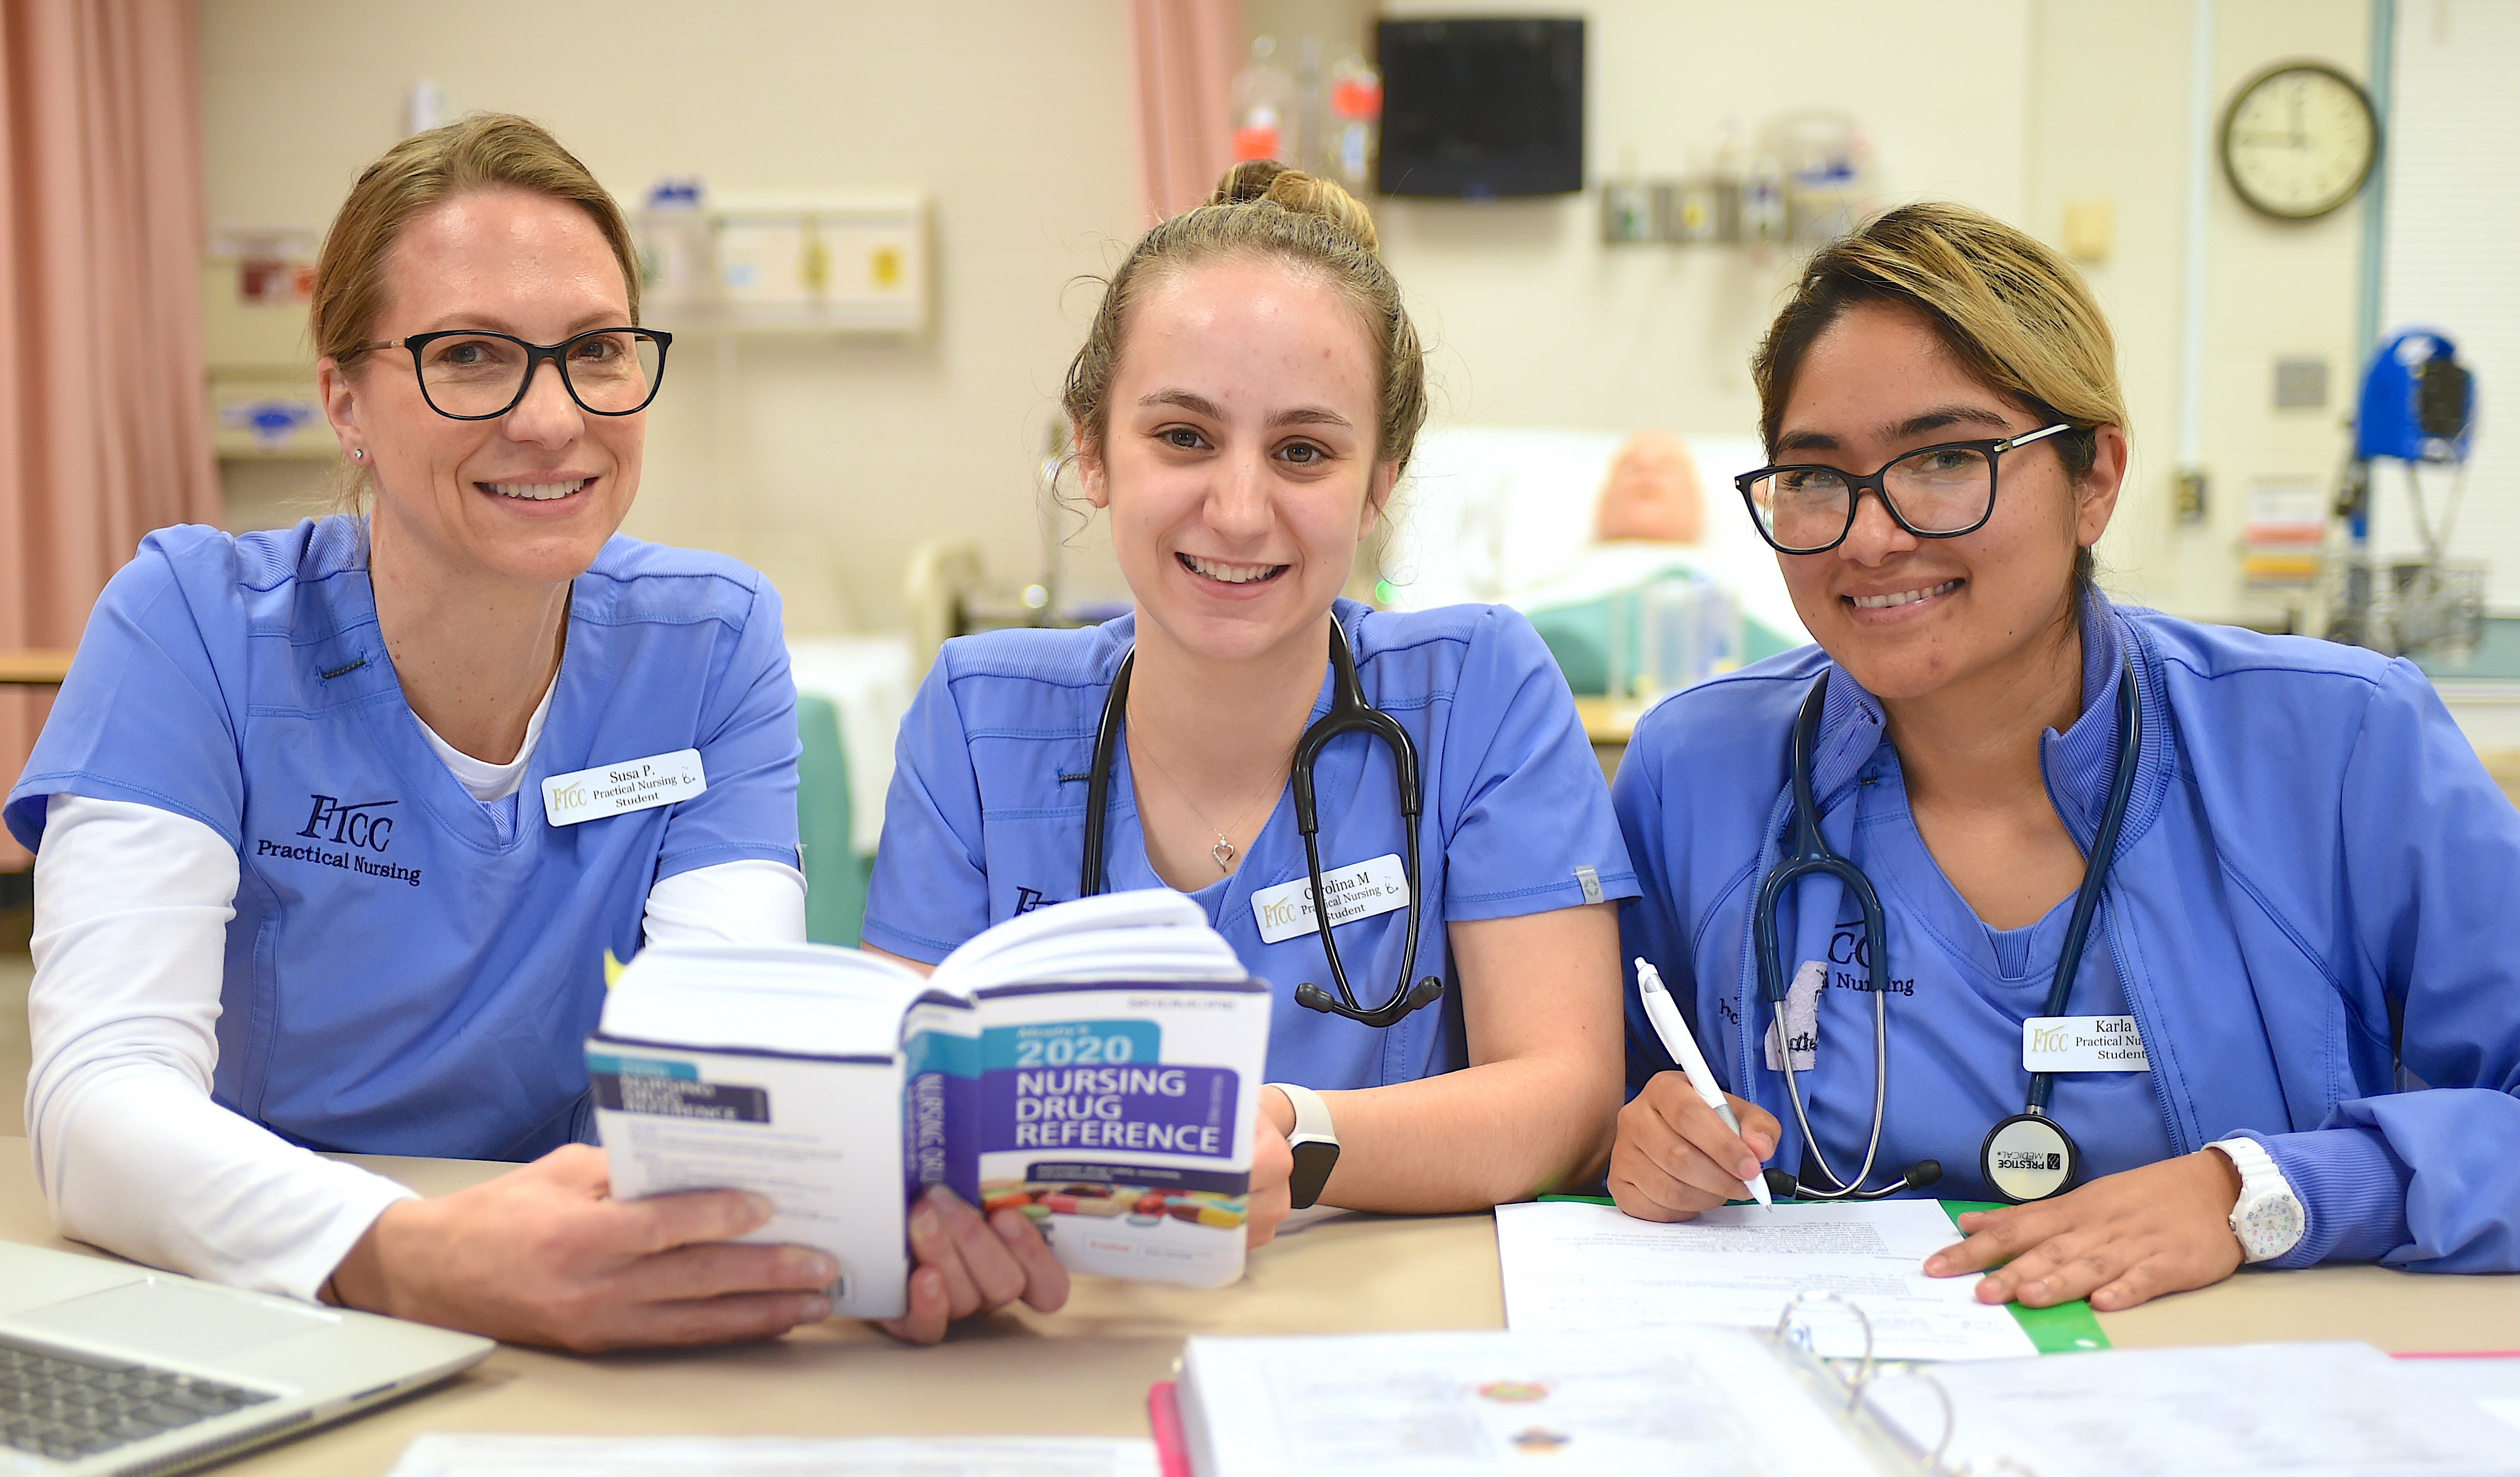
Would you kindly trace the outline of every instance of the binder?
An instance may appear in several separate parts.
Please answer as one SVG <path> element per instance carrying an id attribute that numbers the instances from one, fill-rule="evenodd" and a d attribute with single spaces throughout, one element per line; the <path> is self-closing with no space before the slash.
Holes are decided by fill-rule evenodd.
<path id="1" fill-rule="evenodd" d="M 1543 1365 L 1578 1345 L 1610 1361 L 1648 1359 L 1677 1348 L 1708 1380 L 1693 1391 L 1703 1410 L 1736 1410 L 1746 1389 L 1768 1416 L 1714 1433 L 1731 1464 L 1785 1474 L 1869 1472 L 1882 1477 L 1921 1477 L 1934 1469 L 1874 1415 L 1864 1397 L 1882 1370 L 1870 1357 L 1871 1330 L 1860 1308 L 1832 1292 L 1797 1294 L 1772 1330 L 1757 1333 L 1714 1326 L 1644 1331 L 1608 1337 L 1506 1332 L 1246 1338 L 1194 1336 L 1186 1347 L 1177 1379 L 1150 1388 L 1148 1413 L 1165 1477 L 1346 1477 L 1372 1473 L 1470 1472 L 1528 1465 L 1538 1456 L 1560 1477 L 1667 1468 L 1640 1464 L 1682 1458 L 1693 1450 L 1684 1441 L 1665 1451 L 1583 1417 L 1587 1406 L 1595 1416 L 1667 1407 L 1679 1387 L 1660 1388 L 1642 1400 L 1624 1389 L 1581 1387 L 1580 1377 L 1535 1378 L 1514 1391 L 1511 1377 L 1476 1387 L 1481 1400 L 1504 1384 L 1513 1413 L 1502 1423 L 1527 1429 L 1488 1444 L 1492 1461 L 1458 1453 L 1360 1453 L 1351 1461 L 1322 1454 L 1319 1442 L 1254 1442 L 1255 1422 L 1316 1413 L 1279 1408 L 1275 1372 L 1295 1364 L 1349 1383 L 1369 1405 L 1379 1380 L 1422 1391 L 1464 1369 L 1509 1371 Z M 1477 1437 L 1445 1409 L 1380 1410 L 1349 1424 L 1361 1446 L 1391 1445 L 1394 1431 L 1414 1426 L 1434 1432 L 1430 1447 L 1449 1435 Z M 1810 1354 L 1812 1319 L 1822 1315 L 1852 1318 L 1862 1329 L 1867 1354 L 1838 1367 Z M 1217 1389 L 1202 1388 L 1202 1375 L 1222 1380 Z M 1427 1368 L 1412 1362 L 1422 1351 Z"/>
<path id="2" fill-rule="evenodd" d="M 2200 1347 L 1900 1366 L 1875 1364 L 1862 1309 L 1832 1293 L 1799 1293 L 1771 1331 L 1695 1327 L 1608 1335 L 1497 1333 L 1190 1340 L 1178 1382 L 1150 1391 L 1149 1409 L 1166 1477 L 1414 1477 L 1532 1466 L 1532 1452 L 1460 1441 L 1439 1452 L 1448 1425 L 1464 1426 L 1440 1401 L 1387 1409 L 1383 1391 L 1434 1391 L 1466 1406 L 1465 1392 L 1445 1385 L 1469 1370 L 1507 1369 L 1587 1346 L 1604 1366 L 1651 1362 L 1661 1342 L 1690 1347 L 1700 1385 L 1610 1380 L 1588 1391 L 1566 1376 L 1561 1389 L 1526 1386 L 1531 1432 L 1552 1437 L 1545 1465 L 1556 1475 L 1685 1469 L 1691 1450 L 1709 1454 L 1701 1465 L 1780 1473 L 1868 1472 L 1884 1477 L 2092 1477 L 2137 1470 L 2161 1477 L 2280 1473 L 2284 1477 L 2482 1477 L 2520 1471 L 2520 1369 L 2484 1360 L 2461 1386 L 2442 1377 L 2436 1362 L 2400 1362 L 2363 1344 L 2346 1343 Z M 1558 1415 L 1548 1403 L 1563 1393 L 1567 1411 L 1678 1410 L 1676 1429 L 1746 1408 L 1752 1417 L 1701 1445 L 1646 1449 Z M 1283 1406 L 1288 1364 L 1299 1364 L 1294 1384 L 1348 1390 L 1354 1451 L 1341 1453 L 1338 1427 L 1328 1442 L 1279 1440 L 1266 1422 L 1321 1418 Z M 1814 1318 L 1852 1317 L 1865 1333 L 1866 1358 L 1826 1363 L 1809 1353 Z M 1404 1451 L 1392 1432 L 1434 1431 L 1427 1451 Z M 1209 1356 L 1276 1345 L 1275 1359 Z M 1225 1375 L 1218 1388 L 1201 1390 L 1202 1373 Z"/>

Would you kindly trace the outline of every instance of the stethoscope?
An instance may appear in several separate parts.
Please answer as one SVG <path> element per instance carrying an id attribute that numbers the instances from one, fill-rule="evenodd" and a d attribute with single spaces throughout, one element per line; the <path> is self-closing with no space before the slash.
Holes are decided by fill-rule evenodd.
<path id="1" fill-rule="evenodd" d="M 1297 743 L 1289 765 L 1295 814 L 1306 852 L 1314 917 L 1337 992 L 1336 997 L 1308 981 L 1296 987 L 1295 1002 L 1312 1010 L 1339 1015 L 1374 1028 L 1390 1027 L 1443 994 L 1443 980 L 1430 974 L 1411 986 L 1408 975 L 1417 957 L 1420 926 L 1419 831 L 1422 792 L 1415 744 L 1401 724 L 1366 702 L 1349 641 L 1334 617 L 1328 641 L 1333 698 L 1328 712 L 1309 725 Z M 1399 983 L 1388 1000 L 1373 1009 L 1363 1008 L 1352 992 L 1332 931 L 1320 850 L 1314 769 L 1323 748 L 1350 731 L 1378 737 L 1392 752 L 1405 838 L 1406 923 Z M 1105 817 L 1115 751 L 1123 728 L 1135 648 L 1123 656 L 1102 711 L 1091 760 L 1079 897 L 1098 896 L 1104 888 Z"/>
<path id="2" fill-rule="evenodd" d="M 1826 670 L 1815 681 L 1798 714 L 1791 750 L 1792 854 L 1769 872 L 1756 898 L 1752 914 L 1762 999 L 1771 1006 L 1787 1092 L 1810 1158 L 1830 1182 L 1825 1188 L 1772 1170 L 1776 1193 L 1820 1200 L 1873 1200 L 1935 1183 L 1944 1173 L 1938 1160 L 1921 1160 L 1887 1186 L 1867 1189 L 1881 1142 L 1886 1113 L 1888 970 L 1884 915 L 1876 894 L 1862 868 L 1832 851 L 1822 835 L 1813 789 L 1812 773 L 1828 679 Z M 1776 910 L 1786 889 L 1814 873 L 1834 876 L 1854 898 L 1861 911 L 1874 1005 L 1875 1085 L 1870 1137 L 1862 1167 L 1851 1180 L 1838 1174 L 1811 1128 L 1793 1062 Z M 1981 1148 L 1981 1170 L 1988 1185 L 2015 1204 L 2053 1196 L 2077 1183 L 2083 1164 L 2078 1144 L 2047 1112 L 2052 1078 L 2045 1071 L 2032 1074 L 2025 1111 L 2000 1121 L 1988 1133 Z M 2141 718 L 2135 664 L 2127 659 L 2118 697 L 2119 746 L 2107 802 L 2043 1011 L 2048 1018 L 2063 1015 L 2083 957 L 2129 804 L 2141 748 Z"/>

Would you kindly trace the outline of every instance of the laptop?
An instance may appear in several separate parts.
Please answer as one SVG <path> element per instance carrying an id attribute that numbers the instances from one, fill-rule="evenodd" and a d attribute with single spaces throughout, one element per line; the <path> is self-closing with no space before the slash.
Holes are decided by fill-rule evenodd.
<path id="1" fill-rule="evenodd" d="M 490 1340 L 380 1316 L 234 1289 L 128 1264 L 12 1243 L 0 1243 L 0 1473 L 12 1477 L 87 1477 L 177 1471 L 315 1426 L 445 1378 L 482 1360 L 497 1346 Z"/>

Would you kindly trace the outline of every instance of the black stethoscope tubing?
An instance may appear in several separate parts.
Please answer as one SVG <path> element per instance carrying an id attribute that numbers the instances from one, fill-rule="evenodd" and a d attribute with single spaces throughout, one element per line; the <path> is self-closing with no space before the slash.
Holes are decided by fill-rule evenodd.
<path id="1" fill-rule="evenodd" d="M 1773 1010 L 1787 1093 L 1807 1150 L 1832 1187 L 1797 1182 L 1793 1192 L 1807 1199 L 1878 1199 L 1940 1177 L 1940 1166 L 1923 1160 L 1891 1185 L 1866 1190 L 1877 1157 L 1886 1117 L 1888 1060 L 1886 1015 L 1888 976 L 1885 919 L 1875 891 L 1860 867 L 1830 849 L 1822 835 L 1811 779 L 1829 673 L 1823 669 L 1799 710 L 1790 751 L 1793 853 L 1768 873 L 1753 903 L 1754 943 L 1762 998 Z M 1792 1059 L 1777 911 L 1785 889 L 1813 874 L 1832 875 L 1855 899 L 1862 915 L 1874 1005 L 1875 1085 L 1871 1133 L 1862 1167 L 1851 1180 L 1837 1173 L 1811 1128 Z M 2141 713 L 2136 667 L 2131 655 L 2125 661 L 2118 698 L 2119 745 L 2108 797 L 2045 1005 L 2045 1016 L 2060 1016 L 2068 1005 L 2121 834 L 2141 751 Z M 2040 1071 L 2031 1077 L 2024 1117 L 2046 1119 L 2052 1075 Z"/>
<path id="2" fill-rule="evenodd" d="M 1332 617 L 1328 643 L 1333 697 L 1329 711 L 1305 728 L 1288 766 L 1297 824 L 1304 843 L 1317 929 L 1337 992 L 1335 996 L 1307 981 L 1293 992 L 1298 1005 L 1386 1029 L 1442 995 L 1443 980 L 1430 974 L 1411 986 L 1408 978 L 1418 954 L 1421 923 L 1419 817 L 1422 809 L 1422 787 L 1415 743 L 1399 722 L 1366 702 L 1350 643 L 1338 621 Z M 1381 740 L 1392 752 L 1404 833 L 1404 876 L 1408 893 L 1399 983 L 1382 1006 L 1362 1008 L 1350 986 L 1332 931 L 1318 836 L 1320 827 L 1314 770 L 1321 753 L 1332 740 L 1356 731 Z M 1135 648 L 1123 656 L 1102 712 L 1091 762 L 1078 897 L 1092 897 L 1103 892 L 1108 798 L 1117 748 L 1123 731 Z"/>

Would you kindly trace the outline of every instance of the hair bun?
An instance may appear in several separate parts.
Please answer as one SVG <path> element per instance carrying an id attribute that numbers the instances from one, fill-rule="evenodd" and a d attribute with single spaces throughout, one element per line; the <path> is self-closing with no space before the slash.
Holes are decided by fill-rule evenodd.
<path id="1" fill-rule="evenodd" d="M 1273 184 L 1281 175 L 1292 172 L 1288 166 L 1273 159 L 1239 161 L 1218 182 L 1206 204 L 1219 206 L 1242 204 L 1266 198 Z"/>
<path id="2" fill-rule="evenodd" d="M 1207 203 L 1211 206 L 1236 206 L 1267 200 L 1291 212 L 1323 219 L 1369 251 L 1378 254 L 1378 234 L 1371 215 L 1361 202 L 1335 182 L 1310 175 L 1272 159 L 1238 162 L 1220 180 Z"/>

